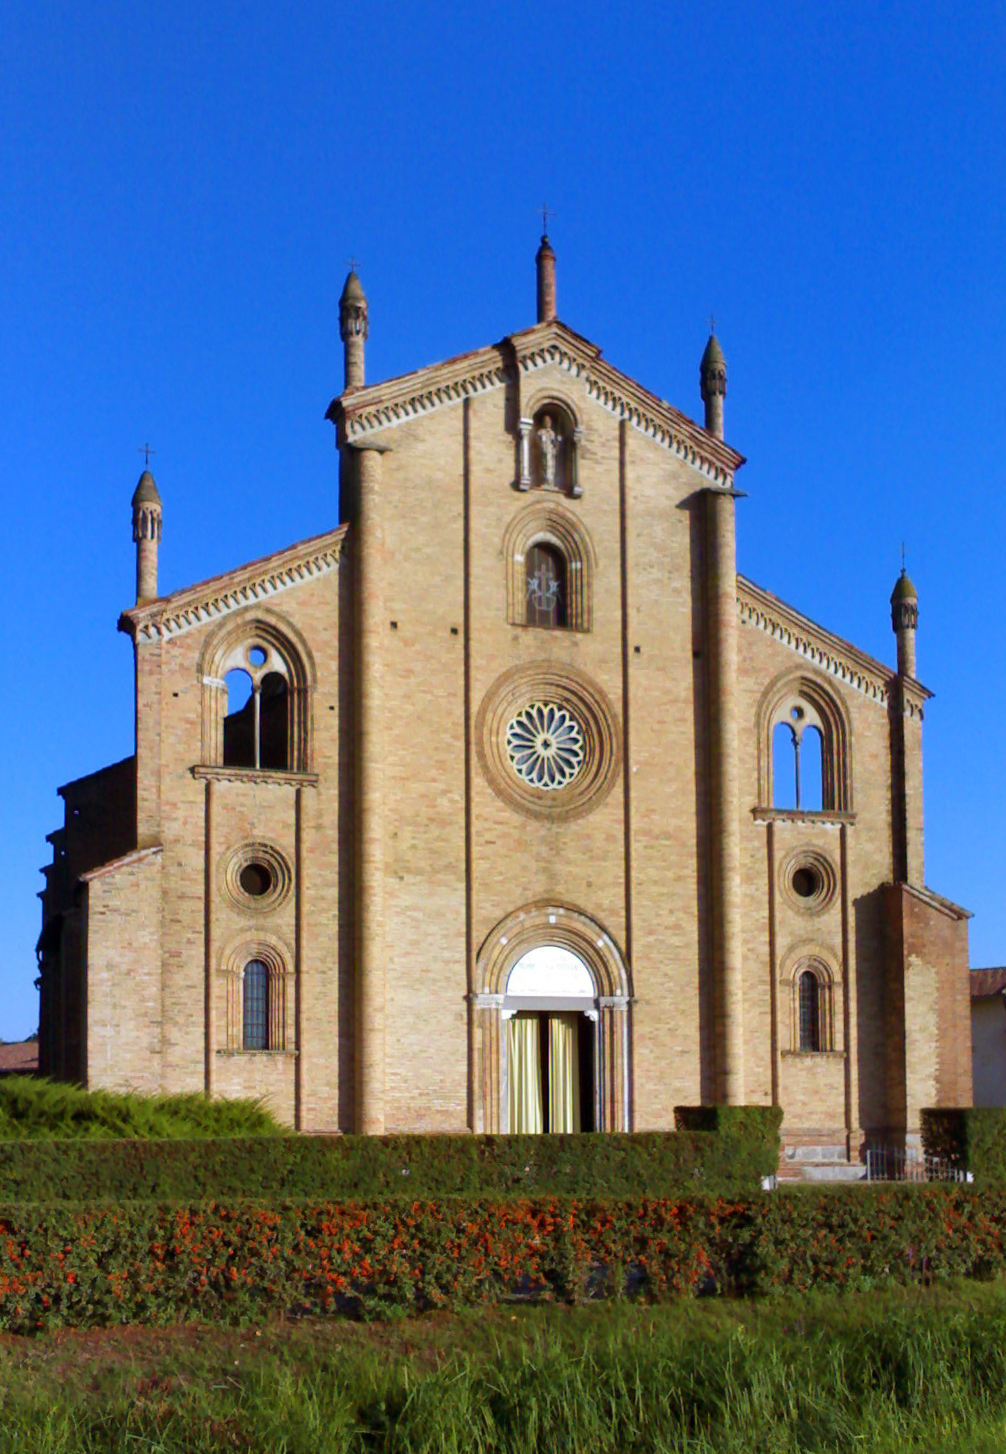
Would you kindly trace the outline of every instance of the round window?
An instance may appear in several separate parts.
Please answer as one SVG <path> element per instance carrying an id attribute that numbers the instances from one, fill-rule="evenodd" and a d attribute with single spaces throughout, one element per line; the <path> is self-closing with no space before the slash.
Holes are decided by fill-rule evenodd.
<path id="1" fill-rule="evenodd" d="M 266 864 L 259 862 L 249 862 L 239 872 L 239 883 L 242 890 L 251 897 L 258 898 L 268 893 L 273 884 L 273 875 Z"/>
<path id="2" fill-rule="evenodd" d="M 265 649 L 258 645 L 252 645 L 248 651 L 248 658 L 251 664 L 255 666 L 261 666 L 265 664 L 267 657 Z"/>
<path id="3" fill-rule="evenodd" d="M 532 787 L 547 791 L 563 787 L 576 777 L 585 762 L 584 736 L 578 721 L 567 708 L 550 702 L 535 702 L 518 712 L 507 727 L 506 744 L 509 759 L 516 773 Z"/>
<path id="4" fill-rule="evenodd" d="M 811 898 L 819 891 L 821 884 L 820 877 L 812 867 L 803 866 L 796 869 L 792 877 L 792 887 L 798 896 L 805 899 Z"/>

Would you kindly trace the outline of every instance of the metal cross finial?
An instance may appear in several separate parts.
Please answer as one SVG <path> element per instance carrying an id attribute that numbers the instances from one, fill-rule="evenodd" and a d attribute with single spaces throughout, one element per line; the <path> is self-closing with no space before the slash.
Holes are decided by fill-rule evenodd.
<path id="1" fill-rule="evenodd" d="M 550 212 L 546 204 L 543 204 L 541 210 L 543 222 L 542 227 L 544 237 L 548 235 L 548 229 L 547 227 L 549 215 L 556 215 L 554 211 Z"/>
<path id="2" fill-rule="evenodd" d="M 708 320 L 710 328 L 710 333 L 711 335 L 715 334 L 715 315 L 711 313 Z"/>
<path id="3" fill-rule="evenodd" d="M 906 554 L 904 540 L 901 543 L 901 568 L 903 575 L 906 570 Z"/>
<path id="4" fill-rule="evenodd" d="M 358 262 L 352 255 L 347 264 L 351 272 L 356 272 L 358 267 Z"/>
<path id="5" fill-rule="evenodd" d="M 145 466 L 149 466 L 150 456 L 157 452 L 146 442 L 143 446 L 138 447 L 138 452 L 144 453 L 145 457 Z"/>

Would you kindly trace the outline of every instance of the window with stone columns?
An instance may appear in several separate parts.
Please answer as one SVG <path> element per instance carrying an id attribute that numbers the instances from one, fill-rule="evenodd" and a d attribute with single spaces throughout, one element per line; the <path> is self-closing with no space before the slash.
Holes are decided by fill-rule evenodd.
<path id="1" fill-rule="evenodd" d="M 764 694 L 759 709 L 759 804 L 762 808 L 804 813 L 852 811 L 852 776 L 851 729 L 848 714 L 840 698 L 816 675 L 805 672 L 786 676 L 772 684 Z"/>
<path id="2" fill-rule="evenodd" d="M 298 640 L 289 623 L 278 623 L 273 614 L 255 613 L 236 620 L 211 641 L 200 662 L 203 709 L 201 764 L 254 772 L 309 772 L 311 759 L 311 710 L 313 667 L 305 644 Z"/>

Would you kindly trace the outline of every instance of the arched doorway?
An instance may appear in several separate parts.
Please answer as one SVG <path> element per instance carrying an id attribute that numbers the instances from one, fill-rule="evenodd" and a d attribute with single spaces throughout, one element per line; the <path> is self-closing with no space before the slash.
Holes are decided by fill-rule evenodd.
<path id="1" fill-rule="evenodd" d="M 630 1129 L 629 1018 L 631 991 L 628 968 L 614 940 L 594 918 L 569 906 L 538 902 L 515 911 L 499 922 L 484 941 L 477 956 L 471 1005 L 473 1130 L 493 1134 L 515 1130 L 569 1130 L 626 1131 Z"/>
<path id="2" fill-rule="evenodd" d="M 502 1010 L 506 1032 L 501 1069 L 501 1126 L 504 1131 L 521 1134 L 589 1132 L 595 1130 L 596 1082 L 596 1034 L 599 1015 L 594 984 L 587 966 L 579 956 L 561 945 L 543 944 L 526 951 L 508 972 Z"/>

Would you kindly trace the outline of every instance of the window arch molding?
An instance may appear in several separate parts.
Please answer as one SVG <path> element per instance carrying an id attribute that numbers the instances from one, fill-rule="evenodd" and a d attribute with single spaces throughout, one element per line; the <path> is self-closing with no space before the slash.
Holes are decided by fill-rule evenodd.
<path id="1" fill-rule="evenodd" d="M 759 780 L 759 806 L 771 807 L 773 800 L 773 766 L 772 743 L 773 731 L 780 724 L 789 724 L 791 711 L 798 706 L 804 711 L 806 727 L 816 727 L 821 735 L 822 812 L 851 812 L 853 808 L 852 773 L 852 727 L 847 708 L 841 698 L 816 674 L 804 671 L 790 671 L 776 678 L 766 689 L 759 703 L 757 719 Z"/>
<path id="2" fill-rule="evenodd" d="M 841 1050 L 840 1017 L 836 986 L 837 975 L 829 954 L 816 945 L 804 944 L 793 948 L 785 958 L 782 966 L 781 985 L 789 1007 L 789 1050 L 794 1053 L 817 1053 Z M 816 1044 L 806 1044 L 801 1034 L 801 983 L 805 975 L 812 975 L 815 986 Z"/>
<path id="3" fill-rule="evenodd" d="M 292 973 L 292 957 L 287 946 L 275 935 L 241 936 L 231 942 L 222 957 L 222 968 L 226 983 L 226 1023 L 225 1048 L 229 1051 L 243 1051 L 243 980 L 246 966 L 255 961 L 265 965 L 267 976 L 267 1024 L 266 1047 L 268 1051 L 285 1051 L 294 1039 L 290 1018 L 293 1012 Z"/>
<path id="4" fill-rule="evenodd" d="M 504 534 L 502 547 L 507 573 L 507 619 L 510 625 L 527 626 L 527 556 L 533 544 L 551 545 L 561 553 L 566 564 L 566 625 L 564 629 L 585 632 L 592 630 L 593 582 L 596 565 L 596 553 L 592 540 L 577 516 L 554 499 L 539 499 L 527 506 L 511 519 Z"/>
<path id="5" fill-rule="evenodd" d="M 596 1012 L 596 1129 L 603 1131 L 627 1131 L 631 1129 L 629 1012 L 632 999 L 631 970 L 616 941 L 593 916 L 571 905 L 542 900 L 527 904 L 502 918 L 484 938 L 476 956 L 470 999 L 474 1056 L 470 1092 L 477 1130 L 498 1135 L 501 1128 L 501 1063 L 506 986 L 511 969 L 531 950 L 547 945 L 567 949 L 580 959 L 590 975 L 594 991 L 592 1014 Z"/>
<path id="6" fill-rule="evenodd" d="M 201 763 L 205 765 L 224 765 L 224 721 L 227 710 L 226 672 L 234 668 L 248 669 L 240 655 L 249 646 L 258 645 L 266 649 L 269 659 L 263 669 L 277 668 L 286 681 L 288 697 L 287 771 L 310 772 L 312 759 L 313 698 L 316 676 L 313 654 L 303 634 L 281 614 L 265 608 L 258 607 L 241 613 L 222 626 L 207 641 L 197 663 L 197 675 L 202 695 Z"/>

